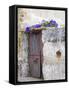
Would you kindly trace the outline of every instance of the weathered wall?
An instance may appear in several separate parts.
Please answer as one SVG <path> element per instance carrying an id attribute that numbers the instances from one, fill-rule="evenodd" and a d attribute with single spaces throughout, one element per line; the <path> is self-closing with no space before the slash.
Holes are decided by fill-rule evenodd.
<path id="1" fill-rule="evenodd" d="M 60 79 L 64 79 L 65 77 L 65 39 L 64 41 L 65 33 L 64 35 L 65 30 L 62 28 L 63 29 L 48 28 L 48 30 L 43 30 L 42 33 L 43 50 L 43 58 L 42 71 L 44 80 L 51 80 Z M 24 32 L 22 38 L 22 47 L 20 53 L 21 53 L 18 58 L 19 69 L 18 72 L 18 80 L 20 77 L 20 79 L 25 77 L 29 77 L 29 71 L 28 56 L 28 37 Z M 56 52 L 58 51 L 62 52 L 61 53 L 60 59 L 58 56 L 57 58 Z"/>
<path id="2" fill-rule="evenodd" d="M 18 81 L 20 77 L 21 78 L 28 76 L 29 72 L 29 68 L 28 59 L 28 35 L 27 34 L 23 32 L 22 35 L 22 45 L 19 52 L 18 53 Z"/>
<path id="3" fill-rule="evenodd" d="M 43 66 L 42 67 L 44 80 L 50 80 L 61 79 L 65 79 L 65 39 L 64 41 L 65 33 L 64 35 L 65 30 L 63 28 L 61 29 L 53 29 L 51 27 L 49 31 L 49 28 L 48 31 L 44 31 L 46 30 L 42 31 L 42 36 L 43 46 L 44 44 L 43 49 Z M 57 57 L 56 52 L 59 51 L 60 49 L 61 55 L 60 57 Z"/>

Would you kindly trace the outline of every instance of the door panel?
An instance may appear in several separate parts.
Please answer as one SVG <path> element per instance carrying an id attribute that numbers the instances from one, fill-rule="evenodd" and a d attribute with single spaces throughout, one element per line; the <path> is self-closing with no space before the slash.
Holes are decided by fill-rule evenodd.
<path id="1" fill-rule="evenodd" d="M 38 41 L 39 35 L 37 34 L 32 34 L 31 32 L 30 37 L 30 55 L 39 55 L 40 53 L 40 47 L 39 49 L 40 42 L 40 38 Z"/>
<path id="2" fill-rule="evenodd" d="M 30 32 L 29 39 L 29 63 L 31 76 L 36 77 L 40 77 L 40 57 L 41 53 L 40 55 L 41 47 L 41 32 L 37 34 L 31 33 Z"/>
<path id="3" fill-rule="evenodd" d="M 29 61 L 30 65 L 29 63 L 30 69 L 30 73 L 32 77 L 40 77 L 40 57 L 38 56 L 31 56 L 29 57 L 30 63 Z"/>

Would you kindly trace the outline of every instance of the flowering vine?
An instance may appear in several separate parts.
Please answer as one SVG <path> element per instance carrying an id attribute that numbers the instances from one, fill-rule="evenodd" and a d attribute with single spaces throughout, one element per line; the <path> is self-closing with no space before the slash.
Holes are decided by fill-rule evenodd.
<path id="1" fill-rule="evenodd" d="M 30 26 L 26 27 L 26 32 L 30 32 L 31 30 L 32 27 L 34 30 L 34 28 L 37 29 L 42 27 L 46 27 L 44 28 L 49 27 L 58 27 L 58 23 L 54 20 L 47 21 L 43 20 L 42 21 L 40 24 L 36 24 L 29 27 Z"/>

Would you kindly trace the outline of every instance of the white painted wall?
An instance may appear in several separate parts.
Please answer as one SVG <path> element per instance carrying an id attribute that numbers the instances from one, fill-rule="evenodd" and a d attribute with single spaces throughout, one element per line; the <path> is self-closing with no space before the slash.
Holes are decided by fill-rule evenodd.
<path id="1" fill-rule="evenodd" d="M 64 35 L 62 32 L 63 31 L 64 32 L 64 30 L 63 28 L 61 29 L 56 29 L 55 31 L 55 28 L 49 28 L 51 29 L 47 28 L 49 29 L 45 31 L 45 30 L 42 31 L 42 35 L 43 49 L 43 60 L 42 69 L 44 80 L 53 80 L 57 79 L 55 80 L 60 79 L 65 79 L 65 66 L 64 68 L 65 64 L 65 41 L 61 42 L 62 36 L 62 35 L 63 34 Z M 61 52 L 61 56 L 59 59 L 56 55 L 56 52 L 59 51 Z M 59 41 L 55 42 L 53 42 L 51 41 L 56 39 L 55 38 L 59 39 Z M 60 33 L 60 31 L 61 33 L 62 33 L 61 36 Z M 50 41 L 51 42 L 48 41 L 49 39 Z"/>

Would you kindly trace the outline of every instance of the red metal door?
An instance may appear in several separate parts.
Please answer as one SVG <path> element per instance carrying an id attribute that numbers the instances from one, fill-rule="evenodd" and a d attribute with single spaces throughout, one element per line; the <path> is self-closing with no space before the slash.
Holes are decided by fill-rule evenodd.
<path id="1" fill-rule="evenodd" d="M 41 72 L 40 68 L 40 64 L 41 62 L 40 58 L 41 44 L 41 32 L 37 33 L 37 34 L 30 32 L 29 39 L 29 63 L 31 76 L 36 77 L 40 77 Z"/>

